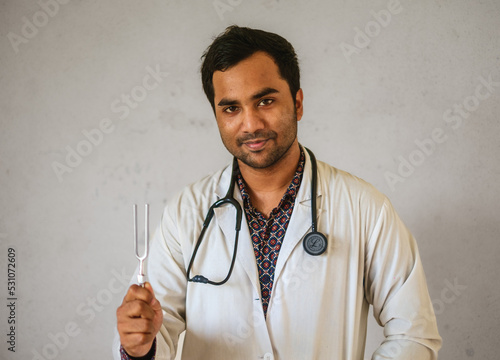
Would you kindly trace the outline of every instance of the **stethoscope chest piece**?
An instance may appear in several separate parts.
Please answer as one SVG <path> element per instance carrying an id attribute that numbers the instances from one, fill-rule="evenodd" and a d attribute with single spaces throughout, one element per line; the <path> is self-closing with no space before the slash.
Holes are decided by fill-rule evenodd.
<path id="1" fill-rule="evenodd" d="M 306 235 L 303 241 L 303 245 L 306 252 L 311 255 L 316 256 L 323 254 L 327 248 L 327 241 L 326 236 L 319 232 L 311 232 Z"/>
<path id="2" fill-rule="evenodd" d="M 309 254 L 315 256 L 321 255 L 326 251 L 328 242 L 325 235 L 317 231 L 317 222 L 316 203 L 317 171 L 317 167 L 316 160 L 314 154 L 310 150 L 306 148 L 306 149 L 310 156 L 311 160 L 312 175 L 311 188 L 311 232 L 304 237 L 303 242 L 304 250 Z"/>

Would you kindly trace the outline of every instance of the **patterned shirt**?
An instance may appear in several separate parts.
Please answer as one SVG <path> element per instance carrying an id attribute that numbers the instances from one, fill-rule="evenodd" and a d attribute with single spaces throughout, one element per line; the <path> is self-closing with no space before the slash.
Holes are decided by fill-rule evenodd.
<path id="1" fill-rule="evenodd" d="M 304 169 L 305 157 L 303 150 L 301 148 L 300 160 L 294 176 L 278 206 L 271 211 L 269 218 L 267 218 L 252 206 L 251 201 L 242 176 L 238 174 L 238 184 L 243 200 L 244 208 L 254 249 L 254 253 L 257 261 L 261 292 L 261 299 L 265 317 L 266 316 L 274 280 L 274 274 L 280 249 L 291 217 L 295 201 L 296 195 L 300 186 Z"/>

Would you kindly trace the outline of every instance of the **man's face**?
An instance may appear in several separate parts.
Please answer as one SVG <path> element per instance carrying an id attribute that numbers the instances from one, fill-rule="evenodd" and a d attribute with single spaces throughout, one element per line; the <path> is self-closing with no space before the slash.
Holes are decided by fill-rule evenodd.
<path id="1" fill-rule="evenodd" d="M 291 147 L 297 140 L 297 122 L 302 118 L 302 90 L 297 91 L 296 99 L 292 98 L 288 84 L 279 74 L 279 69 L 270 56 L 263 52 L 258 52 L 223 72 L 217 70 L 213 75 L 215 114 L 223 143 L 230 153 L 245 164 L 253 168 L 266 168 L 273 165 L 283 158 Z"/>

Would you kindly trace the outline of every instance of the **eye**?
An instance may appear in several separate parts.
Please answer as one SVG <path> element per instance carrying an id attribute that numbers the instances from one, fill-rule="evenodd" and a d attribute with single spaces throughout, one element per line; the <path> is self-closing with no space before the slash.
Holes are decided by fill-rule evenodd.
<path id="1" fill-rule="evenodd" d="M 263 106 L 270 105 L 272 103 L 273 103 L 274 100 L 272 99 L 264 99 L 259 102 L 259 106 Z"/>
<path id="2" fill-rule="evenodd" d="M 228 113 L 235 113 L 233 112 L 237 111 L 238 108 L 235 106 L 228 106 L 227 108 L 223 109 L 223 112 Z"/>

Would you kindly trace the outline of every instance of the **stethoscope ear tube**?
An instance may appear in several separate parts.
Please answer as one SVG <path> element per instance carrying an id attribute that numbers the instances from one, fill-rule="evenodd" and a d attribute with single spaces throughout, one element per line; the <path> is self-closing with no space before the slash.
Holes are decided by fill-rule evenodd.
<path id="1" fill-rule="evenodd" d="M 195 246 L 187 271 L 187 277 L 188 281 L 213 285 L 221 285 L 227 282 L 231 275 L 234 267 L 238 246 L 239 232 L 241 228 L 242 214 L 242 209 L 238 201 L 234 199 L 233 195 L 236 178 L 238 171 L 237 159 L 234 157 L 232 170 L 231 183 L 227 193 L 225 197 L 216 201 L 209 209 L 209 210 L 204 221 L 202 229 Z M 207 229 L 214 214 L 214 209 L 225 204 L 230 204 L 235 207 L 236 213 L 235 234 L 233 254 L 231 263 L 226 277 L 221 281 L 212 281 L 202 275 L 196 275 L 190 278 L 190 274 L 193 263 L 204 236 L 206 229 Z"/>

